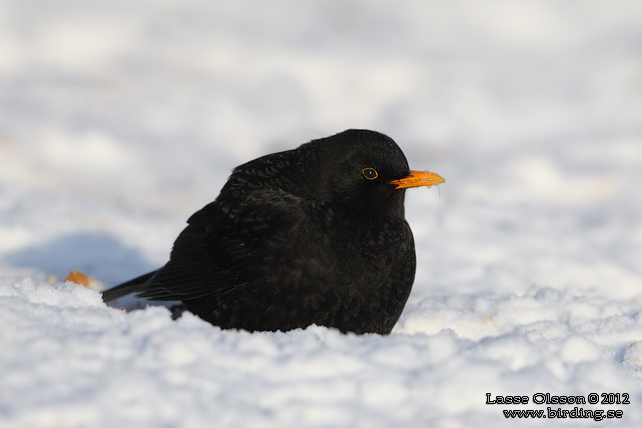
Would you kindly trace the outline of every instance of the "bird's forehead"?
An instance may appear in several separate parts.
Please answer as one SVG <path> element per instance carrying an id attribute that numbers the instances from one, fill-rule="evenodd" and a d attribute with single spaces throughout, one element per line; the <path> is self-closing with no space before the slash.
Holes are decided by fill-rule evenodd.
<path id="1" fill-rule="evenodd" d="M 376 166 L 389 166 L 397 168 L 407 168 L 408 164 L 405 156 L 397 144 L 392 139 L 382 134 L 375 133 L 375 138 L 368 134 L 365 136 L 371 138 L 364 138 L 364 135 L 358 134 L 352 138 L 329 138 L 315 141 L 315 148 L 319 157 L 331 164 L 346 163 L 351 165 Z"/>

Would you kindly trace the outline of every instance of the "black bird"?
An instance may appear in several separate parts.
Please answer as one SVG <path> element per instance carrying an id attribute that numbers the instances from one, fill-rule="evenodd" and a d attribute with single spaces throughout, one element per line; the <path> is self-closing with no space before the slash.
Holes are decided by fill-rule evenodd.
<path id="1" fill-rule="evenodd" d="M 348 130 L 330 137 L 314 140 L 295 149 L 263 156 L 236 168 L 216 199 L 189 218 L 188 225 L 176 240 L 169 261 L 164 267 L 110 289 L 102 295 L 106 302 L 134 292 L 140 297 L 161 301 L 182 301 L 187 309 L 207 321 L 222 328 L 255 331 L 285 331 L 315 324 L 335 328 L 343 332 L 389 334 L 399 318 L 412 288 L 416 265 L 414 242 L 411 230 L 404 216 L 404 188 L 435 185 L 444 182 L 443 178 L 430 172 L 411 171 L 403 153 L 394 141 L 386 135 L 369 130 Z"/>

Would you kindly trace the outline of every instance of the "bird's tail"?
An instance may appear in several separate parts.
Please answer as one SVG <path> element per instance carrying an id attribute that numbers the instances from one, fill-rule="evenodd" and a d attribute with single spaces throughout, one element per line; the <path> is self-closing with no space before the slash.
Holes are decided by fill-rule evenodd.
<path id="1" fill-rule="evenodd" d="M 102 298 L 104 302 L 108 302 L 129 294 L 142 291 L 145 289 L 142 286 L 146 284 L 149 280 L 157 271 L 153 271 L 123 283 L 103 292 Z"/>

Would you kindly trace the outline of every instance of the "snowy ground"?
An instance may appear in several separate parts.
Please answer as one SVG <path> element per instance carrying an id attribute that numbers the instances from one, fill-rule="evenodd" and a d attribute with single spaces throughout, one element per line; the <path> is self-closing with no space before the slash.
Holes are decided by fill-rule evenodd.
<path id="1" fill-rule="evenodd" d="M 0 427 L 301 427 L 641 426 L 642 420 L 642 20 L 642 3 L 635 1 L 374 1 L 114 0 L 94 1 L 6 0 L 0 3 Z M 258 156 L 348 128 L 370 128 L 389 134 L 405 150 L 413 169 L 432 169 L 448 181 L 438 189 L 408 191 L 407 216 L 415 233 L 419 263 L 415 288 L 399 324 L 389 337 L 343 335 L 319 326 L 281 334 L 222 331 L 188 314 L 174 323 L 166 309 L 157 307 L 127 313 L 104 305 L 96 291 L 60 281 L 72 269 L 83 270 L 110 286 L 161 265 L 188 216 L 214 198 L 232 167 Z M 605 412 L 601 422 L 583 419 L 550 420 L 550 411 L 580 409 Z M 537 393 L 585 398 L 587 405 L 532 403 Z M 630 404 L 588 404 L 591 393 L 627 393 Z M 486 404 L 486 394 L 529 396 L 529 405 Z M 540 410 L 547 418 L 525 421 L 505 419 L 504 410 Z"/>

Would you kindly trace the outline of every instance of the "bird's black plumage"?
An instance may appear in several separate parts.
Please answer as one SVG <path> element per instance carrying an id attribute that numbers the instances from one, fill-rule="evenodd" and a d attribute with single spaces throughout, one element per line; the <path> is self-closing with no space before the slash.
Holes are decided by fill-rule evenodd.
<path id="1" fill-rule="evenodd" d="M 404 195 L 406 187 L 438 184 L 444 180 L 435 174 L 410 171 L 406 158 L 395 142 L 384 134 L 363 130 L 349 130 L 339 134 L 307 143 L 296 149 L 264 156 L 236 168 L 216 199 L 189 218 L 188 225 L 176 240 L 169 262 L 164 267 L 106 291 L 102 299 L 109 301 L 129 293 L 154 300 L 181 300 L 187 309 L 215 325 L 252 331 L 284 331 L 314 324 L 337 328 L 343 332 L 388 334 L 397 322 L 412 288 L 416 264 L 413 236 L 404 216 Z"/>

